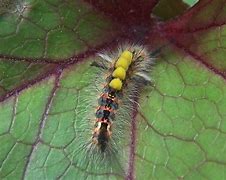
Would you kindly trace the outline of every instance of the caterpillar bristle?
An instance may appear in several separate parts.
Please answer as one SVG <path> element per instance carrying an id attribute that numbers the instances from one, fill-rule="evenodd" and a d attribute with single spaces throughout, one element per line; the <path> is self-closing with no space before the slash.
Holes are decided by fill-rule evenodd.
<path id="1" fill-rule="evenodd" d="M 75 158 L 85 154 L 85 159 L 75 162 L 80 166 L 94 172 L 98 171 L 105 172 L 113 171 L 121 174 L 125 173 L 127 166 L 129 147 L 132 112 L 135 110 L 134 104 L 140 105 L 137 100 L 144 86 L 150 84 L 151 80 L 149 73 L 153 64 L 153 59 L 150 58 L 148 50 L 143 46 L 127 43 L 124 45 L 120 45 L 117 51 L 107 51 L 99 54 L 95 61 L 90 65 L 97 70 L 97 76 L 88 88 L 86 88 L 83 101 L 87 101 L 83 106 L 83 114 L 87 114 L 78 123 L 82 130 L 77 133 L 77 142 L 78 146 L 75 154 Z"/>
<path id="2" fill-rule="evenodd" d="M 99 98 L 98 103 L 99 107 L 96 112 L 96 122 L 99 125 L 96 127 L 92 137 L 94 144 L 103 152 L 105 151 L 110 140 L 111 140 L 112 128 L 115 117 L 117 113 L 117 109 L 119 105 L 117 100 L 121 99 L 119 94 L 122 93 L 126 97 L 127 95 L 127 102 L 124 102 L 124 104 L 131 103 L 137 103 L 133 99 L 134 95 L 138 93 L 142 86 L 148 85 L 151 81 L 148 74 L 150 67 L 152 64 L 152 59 L 150 59 L 146 49 L 142 46 L 132 45 L 127 44 L 119 48 L 118 52 L 106 54 L 97 53 L 99 54 L 97 55 L 103 59 L 99 62 L 105 66 L 100 66 L 104 69 L 103 67 L 108 67 L 109 69 L 104 73 L 110 74 L 106 79 L 106 85 L 102 91 L 103 91 Z M 131 112 L 131 106 L 125 105 L 123 108 Z"/>

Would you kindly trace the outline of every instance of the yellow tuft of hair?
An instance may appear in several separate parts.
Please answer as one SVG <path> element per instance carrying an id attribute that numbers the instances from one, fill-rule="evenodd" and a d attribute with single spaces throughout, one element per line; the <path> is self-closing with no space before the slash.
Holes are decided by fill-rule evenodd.
<path id="1" fill-rule="evenodd" d="M 121 90 L 122 86 L 122 82 L 119 78 L 115 78 L 112 80 L 111 81 L 109 84 L 110 87 L 116 90 Z"/>
<path id="2" fill-rule="evenodd" d="M 126 50 L 124 51 L 123 51 L 120 57 L 126 58 L 125 59 L 130 62 L 128 63 L 131 64 L 133 56 L 132 52 L 131 52 L 127 50 Z"/>
<path id="3" fill-rule="evenodd" d="M 119 57 L 119 58 L 116 63 L 115 66 L 115 68 L 122 67 L 124 69 L 125 69 L 126 72 L 130 64 L 128 60 L 123 57 Z"/>
<path id="4" fill-rule="evenodd" d="M 118 67 L 113 71 L 112 75 L 113 77 L 118 78 L 122 80 L 124 80 L 126 76 L 126 72 L 124 68 L 120 67 Z"/>

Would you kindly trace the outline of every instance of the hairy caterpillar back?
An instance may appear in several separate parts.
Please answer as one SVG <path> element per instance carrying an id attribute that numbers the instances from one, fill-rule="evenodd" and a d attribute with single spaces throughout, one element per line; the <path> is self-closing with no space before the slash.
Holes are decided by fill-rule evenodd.
<path id="1" fill-rule="evenodd" d="M 74 151 L 74 162 L 80 167 L 90 172 L 95 173 L 101 172 L 102 173 L 117 173 L 121 176 L 124 176 L 127 168 L 129 149 L 131 123 L 131 117 L 133 110 L 133 102 L 137 103 L 136 100 L 144 86 L 150 82 L 149 74 L 153 61 L 145 47 L 136 45 L 127 44 L 119 47 L 116 52 L 99 53 L 99 58 L 93 63 L 97 69 L 97 76 L 94 83 L 92 83 L 90 87 L 86 89 L 87 97 L 91 97 L 86 102 L 86 116 L 81 121 L 81 125 L 78 126 L 82 128 L 77 135 L 78 145 Z M 85 158 L 77 158 L 82 156 Z"/>

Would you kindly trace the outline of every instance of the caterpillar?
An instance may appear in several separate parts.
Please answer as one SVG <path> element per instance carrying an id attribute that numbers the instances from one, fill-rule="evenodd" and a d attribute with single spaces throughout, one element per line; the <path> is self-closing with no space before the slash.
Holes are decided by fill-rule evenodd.
<path id="1" fill-rule="evenodd" d="M 133 84 L 132 90 L 125 90 L 127 91 L 131 91 L 131 94 L 129 98 L 131 98 L 134 96 L 134 92 L 136 91 L 148 82 L 150 82 L 150 79 L 147 74 L 150 64 L 151 66 L 151 61 L 147 57 L 147 53 L 143 47 L 135 46 L 127 46 L 127 48 L 123 48 L 122 53 L 119 49 L 118 57 L 115 57 L 116 61 L 114 63 L 114 59 L 105 55 L 99 54 L 103 59 L 110 63 L 107 67 L 109 68 L 109 75 L 106 79 L 106 84 L 104 88 L 103 87 L 103 92 L 100 96 L 98 100 L 98 104 L 99 106 L 96 112 L 96 120 L 95 127 L 93 133 L 92 139 L 93 143 L 100 147 L 101 152 L 105 151 L 108 145 L 108 143 L 111 137 L 113 123 L 115 119 L 115 115 L 117 112 L 118 106 L 118 99 L 124 94 L 123 91 L 126 88 L 127 84 Z M 132 99 L 129 100 L 132 101 Z M 120 120 L 123 121 L 123 119 Z"/>
<path id="2" fill-rule="evenodd" d="M 97 69 L 98 76 L 95 79 L 95 88 L 86 88 L 87 95 L 96 98 L 91 98 L 92 100 L 87 103 L 88 115 L 84 119 L 85 124 L 79 125 L 83 128 L 78 136 L 78 149 L 75 154 L 74 160 L 78 166 L 82 167 L 85 169 L 94 173 L 99 172 L 105 173 L 110 172 L 124 173 L 126 169 L 126 162 L 128 162 L 128 157 L 131 127 L 131 115 L 133 111 L 133 107 L 134 103 L 138 103 L 137 98 L 144 86 L 145 86 L 151 82 L 149 75 L 150 70 L 154 62 L 147 50 L 144 46 L 129 44 L 121 45 L 116 52 L 98 53 L 99 58 L 91 64 Z M 89 110 L 93 108 L 93 112 Z M 84 158 L 80 159 L 82 155 Z"/>

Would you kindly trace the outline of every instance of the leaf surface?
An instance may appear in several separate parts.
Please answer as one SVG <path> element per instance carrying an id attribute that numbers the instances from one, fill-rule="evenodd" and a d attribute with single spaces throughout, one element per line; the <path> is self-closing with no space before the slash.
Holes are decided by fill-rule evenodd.
<path id="1" fill-rule="evenodd" d="M 141 2 L 133 1 L 129 4 L 124 1 L 105 2 L 96 0 L 88 1 L 74 1 L 70 0 L 62 1 L 49 0 L 41 1 L 19 1 L 15 4 L 9 0 L 5 0 L 0 6 L 0 122 L 0 179 L 126 179 L 174 179 L 178 178 L 191 179 L 223 179 L 226 168 L 225 143 L 226 121 L 226 95 L 224 51 L 225 26 L 226 18 L 225 10 L 226 4 L 224 0 L 202 0 L 188 10 L 175 9 L 175 13 L 170 13 L 173 7 L 182 7 L 180 2 L 169 5 L 167 1 L 145 0 Z M 131 137 L 127 140 L 131 150 L 126 154 L 129 160 L 126 175 L 116 170 L 92 172 L 76 163 L 83 160 L 85 155 L 78 158 L 74 150 L 78 145 L 79 129 L 83 128 L 81 121 L 89 111 L 84 111 L 87 107 L 87 100 L 92 98 L 89 91 L 89 86 L 94 86 L 93 81 L 98 73 L 90 64 L 95 58 L 95 53 L 107 48 L 113 50 L 120 44 L 129 41 L 144 44 L 149 48 L 150 52 L 157 50 L 160 54 L 150 74 L 153 80 L 152 86 L 145 88 L 139 99 L 140 107 L 131 120 Z M 155 6 L 166 13 L 156 13 L 151 17 L 152 11 Z M 170 20 L 164 22 L 159 20 L 165 17 Z M 170 11 L 164 11 L 169 7 Z"/>

